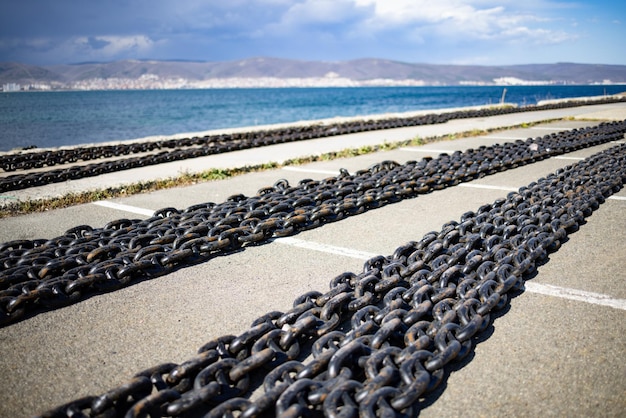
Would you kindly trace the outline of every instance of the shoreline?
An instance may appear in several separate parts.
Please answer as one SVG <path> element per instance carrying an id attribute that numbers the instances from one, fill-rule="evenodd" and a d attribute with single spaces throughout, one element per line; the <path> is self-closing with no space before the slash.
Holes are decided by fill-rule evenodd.
<path id="1" fill-rule="evenodd" d="M 449 137 L 455 138 L 482 134 L 517 126 L 527 127 L 535 123 L 560 119 L 586 121 L 605 121 L 626 119 L 626 101 L 622 100 L 603 104 L 585 103 L 570 106 L 557 106 L 550 109 L 532 109 L 522 112 L 504 112 L 489 116 L 452 119 L 447 122 L 403 127 L 381 131 L 364 131 L 346 135 L 339 141 L 333 136 L 312 139 L 308 141 L 279 143 L 272 147 L 250 148 L 231 153 L 218 153 L 195 158 L 178 160 L 134 168 L 132 176 L 111 172 L 104 173 L 95 177 L 91 176 L 12 191 L 4 196 L 7 201 L 0 201 L 0 208 L 6 209 L 0 218 L 15 215 L 71 206 L 92 201 L 133 195 L 144 192 L 221 179 L 270 168 L 316 161 L 324 155 L 337 157 L 357 155 L 404 146 L 410 142 L 419 145 Z M 39 202 L 34 205 L 28 202 Z"/>
<path id="2" fill-rule="evenodd" d="M 40 147 L 28 149 L 14 149 L 0 152 L 0 156 L 75 149 L 134 144 L 139 143 L 158 142 L 160 141 L 228 134 L 255 132 L 307 126 L 320 126 L 361 121 L 377 121 L 398 118 L 409 118 L 427 115 L 438 115 L 456 112 L 509 107 L 518 108 L 519 104 L 504 102 L 492 104 L 445 108 L 426 109 L 403 112 L 393 112 L 377 114 L 350 116 L 337 116 L 329 118 L 315 119 L 281 123 L 214 129 L 200 131 L 184 132 L 168 135 L 153 135 L 131 139 L 117 140 L 101 142 L 91 142 L 73 145 L 67 145 L 56 147 Z M 533 107 L 571 102 L 593 102 L 613 98 L 626 97 L 626 90 L 624 92 L 608 95 L 572 97 L 568 98 L 552 99 L 538 101 L 536 105 L 529 105 L 525 107 Z"/>
<path id="3" fill-rule="evenodd" d="M 0 155 L 20 154 L 33 152 L 52 151 L 103 146 L 125 145 L 129 144 L 198 137 L 227 134 L 255 132 L 296 127 L 311 126 L 322 126 L 350 122 L 371 120 L 375 121 L 398 118 L 408 118 L 426 115 L 438 115 L 451 112 L 487 109 L 502 107 L 519 107 L 511 102 L 502 104 L 494 104 L 448 108 L 428 109 L 404 112 L 352 116 L 352 117 L 337 116 L 330 118 L 315 119 L 281 123 L 216 129 L 192 132 L 185 132 L 169 135 L 154 135 L 132 139 L 85 143 L 81 144 L 55 147 L 25 149 L 17 149 L 6 151 L 0 151 Z M 611 96 L 597 96 L 604 98 Z"/>
<path id="4" fill-rule="evenodd" d="M 343 84 L 337 84 L 329 83 L 325 84 L 307 83 L 307 79 L 298 79 L 299 83 L 293 82 L 288 79 L 270 79 L 270 83 L 235 83 L 229 84 L 219 79 L 215 83 L 206 86 L 200 85 L 192 85 L 177 87 L 129 87 L 123 88 L 119 87 L 101 88 L 39 88 L 11 90 L 3 90 L 0 85 L 0 93 L 23 93 L 88 92 L 121 91 L 125 92 L 132 91 L 203 90 L 227 90 L 250 89 L 322 89 L 343 88 L 347 89 L 358 88 L 385 88 L 389 87 L 406 88 L 468 87 L 499 87 L 503 88 L 512 87 L 549 87 L 616 86 L 626 86 L 626 82 L 592 83 L 529 82 L 523 83 L 496 83 L 468 82 L 456 84 L 424 84 L 412 79 L 405 83 L 397 80 L 383 80 L 378 84 L 375 79 L 368 82 L 352 80 Z M 282 85 L 279 81 L 285 81 Z M 211 82 L 216 80 L 207 80 Z"/>

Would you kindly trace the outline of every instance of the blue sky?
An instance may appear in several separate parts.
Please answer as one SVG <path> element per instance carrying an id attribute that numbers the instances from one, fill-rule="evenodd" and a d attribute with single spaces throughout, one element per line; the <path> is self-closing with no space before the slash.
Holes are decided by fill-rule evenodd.
<path id="1" fill-rule="evenodd" d="M 38 65 L 131 59 L 227 61 L 263 56 L 308 60 L 338 61 L 362 58 L 378 58 L 417 63 L 494 65 L 567 62 L 626 65 L 626 1 L 589 0 L 571 1 L 549 0 L 517 0 L 503 1 L 481 0 L 135 0 L 2 0 L 0 19 L 0 61 L 15 61 Z"/>

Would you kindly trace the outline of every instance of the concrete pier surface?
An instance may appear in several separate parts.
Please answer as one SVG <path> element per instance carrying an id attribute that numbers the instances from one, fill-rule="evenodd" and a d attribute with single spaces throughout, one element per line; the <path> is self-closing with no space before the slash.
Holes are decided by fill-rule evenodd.
<path id="1" fill-rule="evenodd" d="M 440 230 L 443 224 L 572 163 L 615 145 L 611 143 L 581 150 L 396 203 L 317 228 L 195 265 L 60 309 L 42 313 L 0 329 L 0 417 L 31 416 L 85 395 L 98 395 L 129 380 L 137 372 L 164 362 L 180 363 L 192 357 L 203 343 L 225 334 L 239 334 L 249 328 L 251 321 L 272 310 L 287 311 L 296 297 L 310 290 L 327 291 L 331 279 L 345 271 L 360 272 L 364 261 L 374 255 L 388 255 L 408 241 L 421 239 L 427 232 Z M 617 417 L 626 415 L 626 232 L 626 189 L 607 199 L 527 283 L 525 291 L 510 301 L 465 361 L 451 370 L 440 387 L 430 394 L 420 417 L 497 416 L 590 416 Z M 444 124 L 359 133 L 210 156 L 7 193 L 14 199 L 27 200 L 217 168 L 232 168 L 286 160 L 351 148 L 472 131 L 519 126 L 489 134 L 370 154 L 246 174 L 232 178 L 15 217 L 0 219 L 0 241 L 57 237 L 80 223 L 100 227 L 117 218 L 147 219 L 154 210 L 166 207 L 184 208 L 202 202 L 221 202 L 237 192 L 249 196 L 283 178 L 296 185 L 303 178 L 323 179 L 346 169 L 352 173 L 384 160 L 404 162 L 438 154 L 540 136 L 626 118 L 626 103 L 614 103 L 450 121 Z"/>

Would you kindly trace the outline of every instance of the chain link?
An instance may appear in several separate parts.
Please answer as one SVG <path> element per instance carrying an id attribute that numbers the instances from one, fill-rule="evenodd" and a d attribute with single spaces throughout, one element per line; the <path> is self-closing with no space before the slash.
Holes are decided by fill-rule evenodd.
<path id="1" fill-rule="evenodd" d="M 474 211 L 467 212 L 457 221 L 447 222 L 441 229 L 400 247 L 389 257 L 378 256 L 366 261 L 361 273 L 344 273 L 332 279 L 327 293 L 309 292 L 297 298 L 289 312 L 271 312 L 256 319 L 249 329 L 238 336 L 227 335 L 211 341 L 200 348 L 197 356 L 181 364 L 161 364 L 137 374 L 127 383 L 100 395 L 76 400 L 44 413 L 42 417 L 111 416 L 186 416 L 206 413 L 205 417 L 316 416 L 341 417 L 415 416 L 422 406 L 425 394 L 437 387 L 444 377 L 447 366 L 461 360 L 470 354 L 482 331 L 490 325 L 490 314 L 503 308 L 511 295 L 523 291 L 524 283 L 560 246 L 608 196 L 620 190 L 626 181 L 626 144 L 610 148 L 582 161 L 559 170 Z M 250 381 L 263 381 L 261 390 L 254 392 Z"/>

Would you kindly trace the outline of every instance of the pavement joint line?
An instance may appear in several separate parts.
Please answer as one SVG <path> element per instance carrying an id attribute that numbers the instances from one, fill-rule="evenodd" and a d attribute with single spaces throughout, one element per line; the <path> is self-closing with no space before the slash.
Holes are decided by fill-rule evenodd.
<path id="1" fill-rule="evenodd" d="M 525 282 L 525 290 L 529 292 L 549 296 L 557 297 L 575 301 L 579 301 L 597 305 L 607 306 L 617 309 L 626 310 L 626 299 L 622 299 L 614 298 L 608 295 L 604 294 L 580 290 L 545 284 L 541 284 L 532 282 Z"/>
<path id="2" fill-rule="evenodd" d="M 299 167 L 286 166 L 281 168 L 284 170 L 298 172 L 311 173 L 324 174 L 328 174 L 335 175 L 339 174 L 339 171 L 323 170 L 315 169 L 311 169 Z"/>
<path id="3" fill-rule="evenodd" d="M 143 215 L 151 217 L 153 216 L 154 212 L 153 210 L 146 209 L 128 205 L 115 203 L 108 201 L 96 201 L 92 204 L 99 206 L 127 212 Z"/>
<path id="4" fill-rule="evenodd" d="M 626 197 L 622 196 L 618 196 L 612 195 L 614 196 L 609 196 L 608 199 L 615 200 L 626 201 Z"/>
<path id="5" fill-rule="evenodd" d="M 460 187 L 474 188 L 481 189 L 499 190 L 506 191 L 517 191 L 520 189 L 515 187 L 499 186 L 482 184 L 462 183 L 461 183 L 457 185 Z"/>
<path id="6" fill-rule="evenodd" d="M 281 237 L 270 240 L 273 242 L 316 251 L 358 259 L 365 261 L 370 259 L 380 254 L 372 253 L 349 248 L 314 242 L 299 239 L 291 237 Z"/>
<path id="7" fill-rule="evenodd" d="M 398 149 L 401 151 L 415 152 L 434 153 L 451 153 L 455 151 L 453 150 L 447 150 L 431 149 L 415 148 L 411 148 L 403 147 Z"/>
<path id="8" fill-rule="evenodd" d="M 560 156 L 556 156 L 551 158 L 554 158 L 552 159 L 565 160 L 583 160 L 586 158 L 582 157 L 576 157 Z"/>

